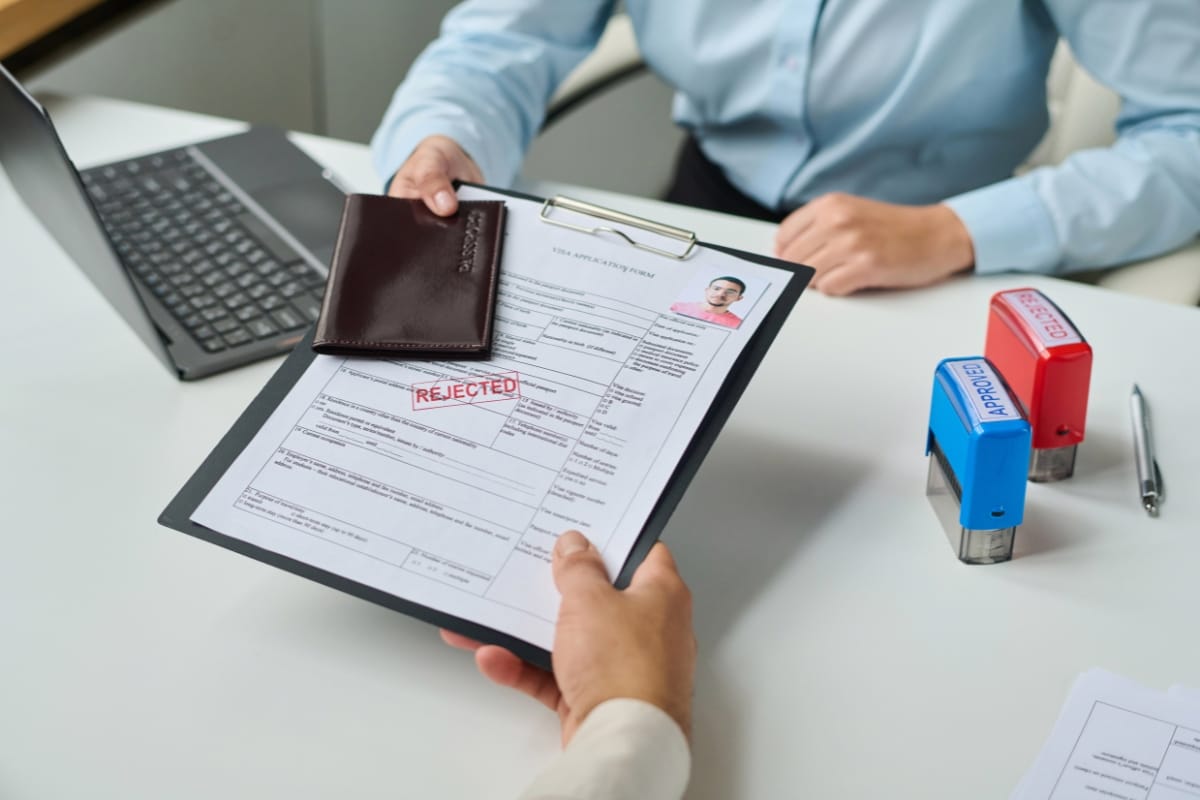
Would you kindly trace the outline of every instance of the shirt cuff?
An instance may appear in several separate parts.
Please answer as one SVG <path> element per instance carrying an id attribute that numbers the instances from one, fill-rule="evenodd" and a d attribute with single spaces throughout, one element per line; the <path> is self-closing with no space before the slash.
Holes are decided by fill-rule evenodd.
<path id="1" fill-rule="evenodd" d="M 566 748 L 537 778 L 521 796 L 521 800 L 612 800 L 631 798 L 642 800 L 678 800 L 686 789 L 690 768 L 690 753 L 687 741 L 679 725 L 660 708 L 640 700 L 619 698 L 605 701 L 591 711 Z"/>
<path id="2" fill-rule="evenodd" d="M 1059 270 L 1062 259 L 1062 249 L 1049 211 L 1039 197 L 1035 182 L 1035 174 L 1031 173 L 977 189 L 946 200 L 945 204 L 960 218 L 971 236 L 975 254 L 975 273 L 987 274 L 1013 270 L 1049 274 Z"/>
<path id="3" fill-rule="evenodd" d="M 377 173 L 385 185 L 389 184 L 396 172 L 423 139 L 435 135 L 445 136 L 458 143 L 479 168 L 486 183 L 500 187 L 511 185 L 519 168 L 519 158 L 508 158 L 496 147 L 489 147 L 485 138 L 479 135 L 478 126 L 465 116 L 421 114 L 419 118 L 383 124 L 375 133 L 371 142 L 372 159 Z"/>

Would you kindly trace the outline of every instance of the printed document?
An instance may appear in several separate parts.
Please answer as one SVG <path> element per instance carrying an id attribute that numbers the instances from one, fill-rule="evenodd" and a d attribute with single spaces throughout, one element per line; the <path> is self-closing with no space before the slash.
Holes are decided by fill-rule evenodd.
<path id="1" fill-rule="evenodd" d="M 319 355 L 190 518 L 210 529 L 396 596 L 512 635 L 551 650 L 558 602 L 549 559 L 558 534 L 571 527 L 582 531 L 602 552 L 610 575 L 616 576 L 732 366 L 793 274 L 701 247 L 683 262 L 640 250 L 613 236 L 565 230 L 539 220 L 540 204 L 465 186 L 463 199 L 504 199 L 508 208 L 492 357 L 485 361 L 377 360 Z M 626 227 L 631 238 L 645 238 L 645 232 Z"/>
<path id="2" fill-rule="evenodd" d="M 1153 690 L 1102 670 L 1090 670 L 1076 681 L 1050 737 L 1033 766 L 1012 796 L 1012 800 L 1183 800 L 1200 797 L 1200 704 L 1182 686 L 1167 693 Z"/>

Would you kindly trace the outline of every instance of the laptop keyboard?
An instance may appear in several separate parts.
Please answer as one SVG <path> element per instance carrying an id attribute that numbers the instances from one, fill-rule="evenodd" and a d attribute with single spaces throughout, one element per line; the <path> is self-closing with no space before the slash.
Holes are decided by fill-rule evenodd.
<path id="1" fill-rule="evenodd" d="M 80 175 L 124 264 L 160 300 L 206 352 L 214 353 L 298 331 L 317 319 L 326 279 L 252 213 L 183 148 L 84 171 Z"/>

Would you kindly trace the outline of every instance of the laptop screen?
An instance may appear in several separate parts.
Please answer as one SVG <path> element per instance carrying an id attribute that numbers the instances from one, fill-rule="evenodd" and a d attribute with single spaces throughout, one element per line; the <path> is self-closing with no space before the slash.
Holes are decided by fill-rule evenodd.
<path id="1" fill-rule="evenodd" d="M 149 348 L 174 372 L 176 368 L 157 329 L 152 323 L 128 273 L 119 260 L 102 228 L 94 208 L 43 107 L 34 100 L 0 64 L 0 163 L 17 193 L 61 246 Z M 35 268 L 27 264 L 15 268 Z"/>

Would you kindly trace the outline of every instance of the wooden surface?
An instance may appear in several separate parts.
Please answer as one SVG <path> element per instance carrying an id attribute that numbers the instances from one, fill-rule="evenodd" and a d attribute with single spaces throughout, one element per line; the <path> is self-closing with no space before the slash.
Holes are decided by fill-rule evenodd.
<path id="1" fill-rule="evenodd" d="M 0 59 L 7 57 L 89 10 L 102 4 L 103 0 L 0 0 Z"/>

